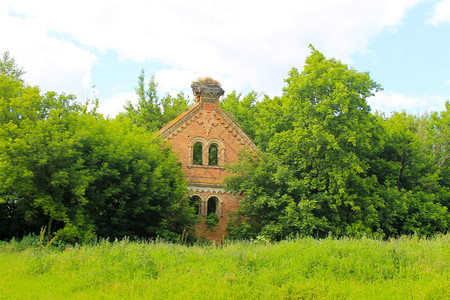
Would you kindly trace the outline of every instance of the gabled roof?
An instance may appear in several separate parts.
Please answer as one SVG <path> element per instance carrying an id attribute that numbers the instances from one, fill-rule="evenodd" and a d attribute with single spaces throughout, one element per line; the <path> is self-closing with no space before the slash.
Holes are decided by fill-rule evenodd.
<path id="1" fill-rule="evenodd" d="M 169 140 L 173 139 L 174 136 L 181 132 L 189 125 L 194 121 L 195 117 L 200 111 L 204 109 L 204 103 L 198 102 L 192 106 L 186 111 L 181 114 L 169 123 L 162 128 L 159 133 L 164 139 Z M 229 133 L 234 131 L 236 133 L 235 137 L 240 141 L 242 145 L 247 145 L 252 151 L 257 151 L 257 147 L 253 142 L 234 120 L 224 111 L 220 108 L 221 107 L 217 104 L 212 112 L 216 113 L 222 119 L 225 124 L 223 125 L 228 129 Z"/>
<path id="2" fill-rule="evenodd" d="M 201 103 L 196 103 L 196 104 L 190 107 L 186 111 L 182 113 L 170 122 L 167 124 L 161 129 L 160 129 L 158 133 L 165 139 L 166 139 L 176 130 L 182 125 L 186 123 L 187 120 L 192 118 L 192 116 L 196 114 L 201 108 L 199 110 L 200 104 Z"/>

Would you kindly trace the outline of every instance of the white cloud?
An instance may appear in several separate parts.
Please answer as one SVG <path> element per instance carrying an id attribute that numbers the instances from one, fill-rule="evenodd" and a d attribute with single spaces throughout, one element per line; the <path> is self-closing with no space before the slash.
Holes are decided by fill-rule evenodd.
<path id="1" fill-rule="evenodd" d="M 135 92 L 127 92 L 123 93 L 117 94 L 110 98 L 104 99 L 100 101 L 98 111 L 105 116 L 115 117 L 119 112 L 125 112 L 124 106 L 128 103 L 126 102 L 129 101 L 134 104 L 138 104 L 138 98 Z"/>
<path id="2" fill-rule="evenodd" d="M 173 69 L 164 69 L 160 71 L 155 73 L 155 80 L 158 84 L 158 90 L 166 92 L 172 95 L 174 95 L 182 90 L 187 96 L 191 94 L 190 86 L 192 81 L 201 76 L 201 74 L 193 71 L 185 70 L 175 68 Z"/>
<path id="3" fill-rule="evenodd" d="M 389 91 L 378 92 L 374 97 L 368 98 L 368 102 L 374 112 L 376 111 L 383 112 L 388 114 L 395 111 L 400 112 L 404 110 L 413 114 L 422 114 L 426 112 L 439 111 L 445 110 L 445 101 L 449 100 L 443 97 L 432 95 L 425 95 L 420 97 L 402 94 Z"/>
<path id="4" fill-rule="evenodd" d="M 434 25 L 438 25 L 442 23 L 450 23 L 450 0 L 442 0 L 435 4 L 434 9 L 434 10 L 432 17 L 426 22 Z"/>
<path id="5" fill-rule="evenodd" d="M 54 90 L 58 92 L 63 92 L 80 94 L 90 87 L 90 70 L 96 58 L 93 54 L 67 40 L 61 39 L 51 36 L 43 24 L 37 20 L 8 15 L 0 8 L 0 28 L 1 52 L 9 50 L 16 60 L 19 65 L 23 66 L 26 73 L 23 78 L 29 83 L 33 85 L 39 85 L 43 91 Z"/>
<path id="6" fill-rule="evenodd" d="M 331 0 L 314 1 L 284 0 L 273 1 L 265 0 L 239 0 L 219 1 L 195 0 L 191 1 L 171 0 L 166 1 L 110 0 L 93 1 L 23 0 L 11 0 L 0 6 L 0 21 L 11 33 L 0 32 L 0 39 L 30 74 L 42 87 L 51 86 L 62 89 L 89 83 L 89 71 L 95 60 L 95 51 L 102 52 L 109 50 L 117 52 L 122 60 L 140 62 L 157 60 L 170 67 L 157 73 L 158 83 L 170 90 L 185 90 L 188 75 L 196 75 L 188 83 L 200 75 L 213 77 L 221 81 L 227 92 L 246 88 L 264 92 L 269 95 L 280 94 L 284 79 L 292 66 L 301 67 L 308 52 L 307 44 L 311 43 L 328 56 L 340 58 L 345 62 L 351 62 L 351 55 L 367 48 L 370 38 L 389 28 L 400 25 L 407 11 L 422 0 L 386 0 L 370 1 L 348 0 L 339 1 Z"/>

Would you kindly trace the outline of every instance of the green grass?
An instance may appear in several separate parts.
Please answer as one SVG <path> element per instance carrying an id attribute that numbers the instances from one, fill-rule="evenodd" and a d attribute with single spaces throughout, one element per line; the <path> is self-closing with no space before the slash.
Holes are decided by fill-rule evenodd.
<path id="1" fill-rule="evenodd" d="M 357 239 L 328 239 L 318 240 L 306 238 L 275 243 L 230 242 L 220 246 L 187 246 L 158 242 L 150 243 L 121 241 L 110 243 L 105 241 L 94 245 L 77 246 L 63 250 L 33 246 L 23 246 L 23 241 L 0 244 L 0 299 L 63 299 L 67 298 L 86 299 L 142 298 L 151 299 L 348 299 L 450 299 L 450 234 L 432 238 L 422 239 L 416 236 L 384 241 L 365 238 Z"/>

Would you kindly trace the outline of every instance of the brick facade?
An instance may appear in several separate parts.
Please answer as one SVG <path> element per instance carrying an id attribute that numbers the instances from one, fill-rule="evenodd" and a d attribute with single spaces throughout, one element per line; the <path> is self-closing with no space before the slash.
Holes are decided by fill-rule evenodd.
<path id="1" fill-rule="evenodd" d="M 226 193 L 223 187 L 223 178 L 228 175 L 224 166 L 238 161 L 238 154 L 241 149 L 246 148 L 252 151 L 256 150 L 256 146 L 242 130 L 219 106 L 219 98 L 224 92 L 217 84 L 195 83 L 192 85 L 196 100 L 195 104 L 163 128 L 160 132 L 164 139 L 172 143 L 173 151 L 178 154 L 186 176 L 191 196 L 199 196 L 199 213 L 201 220 L 197 226 L 196 233 L 198 237 L 217 241 L 228 235 L 226 229 L 229 218 L 228 214 L 235 211 L 238 207 L 242 195 L 234 195 Z M 210 230 L 205 224 L 204 220 L 208 214 L 208 210 L 215 211 L 219 219 L 219 225 Z"/>

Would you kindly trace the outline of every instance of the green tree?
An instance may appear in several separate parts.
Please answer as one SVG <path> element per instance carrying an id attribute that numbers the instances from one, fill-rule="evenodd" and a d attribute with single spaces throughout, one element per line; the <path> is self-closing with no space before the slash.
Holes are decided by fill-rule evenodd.
<path id="1" fill-rule="evenodd" d="M 373 168 L 380 182 L 384 184 L 377 189 L 385 204 L 380 210 L 383 222 L 382 228 L 387 234 L 412 233 L 432 234 L 437 231 L 447 231 L 450 220 L 448 214 L 448 188 L 443 185 L 440 176 L 440 154 L 434 160 L 435 153 L 431 150 L 437 141 L 427 132 L 427 128 L 433 131 L 438 130 L 431 125 L 430 119 L 425 116 L 421 118 L 404 113 L 394 113 L 388 118 L 383 118 L 382 123 L 386 133 L 384 148 Z"/>
<path id="2" fill-rule="evenodd" d="M 179 92 L 174 98 L 169 94 L 168 94 L 160 100 L 162 111 L 161 122 L 162 126 L 161 127 L 165 125 L 174 119 L 183 112 L 187 110 L 190 106 L 190 102 L 189 97 L 186 97 L 183 92 Z"/>
<path id="3" fill-rule="evenodd" d="M 266 99 L 256 104 L 252 112 L 254 139 L 263 152 L 243 155 L 240 162 L 230 167 L 230 171 L 235 174 L 226 180 L 228 190 L 245 193 L 244 199 L 228 231 L 236 237 L 254 237 L 261 235 L 276 239 L 289 236 L 302 235 L 324 236 L 330 232 L 336 235 L 380 234 L 385 235 L 408 234 L 412 233 L 429 234 L 446 231 L 450 222 L 448 211 L 448 200 L 450 195 L 448 187 L 448 112 L 434 113 L 425 118 L 409 116 L 404 113 L 395 113 L 388 118 L 372 114 L 366 100 L 381 88 L 367 73 L 359 72 L 334 59 L 326 59 L 323 54 L 312 48 L 303 71 L 291 69 L 281 98 Z M 237 109 L 239 115 L 246 116 Z"/>
<path id="4" fill-rule="evenodd" d="M 133 123 L 143 127 L 152 132 L 156 132 L 169 122 L 184 111 L 189 107 L 190 101 L 182 92 L 178 93 L 176 97 L 173 97 L 168 94 L 163 98 L 159 98 L 157 91 L 157 84 L 153 75 L 151 78 L 146 91 L 145 86 L 145 73 L 142 69 L 138 81 L 138 86 L 136 90 L 138 97 L 138 102 L 135 106 L 129 101 L 125 107 L 126 112 L 122 115 L 131 119 Z"/>
<path id="5" fill-rule="evenodd" d="M 270 98 L 266 94 L 263 99 L 259 100 L 257 92 L 253 91 L 244 96 L 240 93 L 233 91 L 221 100 L 221 107 L 230 115 L 231 115 L 249 137 L 253 140 L 260 150 L 267 150 L 270 140 L 274 134 L 290 128 L 292 121 L 292 115 L 287 113 L 283 107 L 283 100 L 279 97 Z"/>
<path id="6" fill-rule="evenodd" d="M 186 184 L 178 161 L 168 145 L 158 137 L 134 125 L 129 119 L 106 120 L 99 114 L 87 111 L 86 106 L 78 103 L 70 96 L 51 93 L 41 96 L 38 88 L 33 88 L 12 77 L 0 74 L 0 109 L 5 112 L 0 121 L 0 206 L 1 239 L 37 231 L 44 225 L 60 239 L 68 241 L 84 241 L 94 236 L 109 237 L 153 237 L 160 236 L 174 240 L 183 230 L 191 228 L 195 220 L 194 213 L 185 198 Z"/>
<path id="7" fill-rule="evenodd" d="M 253 91 L 244 96 L 240 93 L 234 91 L 227 95 L 220 101 L 221 108 L 225 110 L 228 114 L 234 118 L 234 119 L 251 139 L 255 139 L 255 124 L 257 112 L 257 93 Z"/>
<path id="8" fill-rule="evenodd" d="M 5 51 L 2 58 L 0 61 L 0 74 L 2 74 L 7 77 L 11 77 L 17 80 L 22 80 L 22 75 L 26 73 L 25 72 L 22 67 L 19 67 L 16 63 L 14 58 L 10 56 L 10 55 L 9 51 Z"/>
<path id="9" fill-rule="evenodd" d="M 441 112 L 434 112 L 430 117 L 430 124 L 427 128 L 431 137 L 431 149 L 435 162 L 438 166 L 440 170 L 441 182 L 444 186 L 450 188 L 450 104 L 448 100 L 445 104 L 446 110 Z M 450 208 L 449 204 L 450 199 L 446 206 Z"/>
<path id="10" fill-rule="evenodd" d="M 283 119 L 275 126 L 269 123 L 270 131 L 264 132 L 269 138 L 266 154 L 240 165 L 240 169 L 235 170 L 240 176 L 229 179 L 230 190 L 245 192 L 244 204 L 240 210 L 246 221 L 231 230 L 238 232 L 242 228 L 252 227 L 254 232 L 276 238 L 297 234 L 314 234 L 325 235 L 330 231 L 336 234 L 353 234 L 378 231 L 380 226 L 377 210 L 378 204 L 372 196 L 378 179 L 370 172 L 374 156 L 381 150 L 382 142 L 376 117 L 371 114 L 366 98 L 382 88 L 372 80 L 367 73 L 358 72 L 334 59 L 326 59 L 323 54 L 312 48 L 311 54 L 306 60 L 304 70 L 300 73 L 294 68 L 290 73 L 283 96 L 278 102 L 271 101 L 274 107 L 272 115 L 268 109 L 264 119 L 269 120 L 277 118 L 273 114 L 278 114 Z"/>

